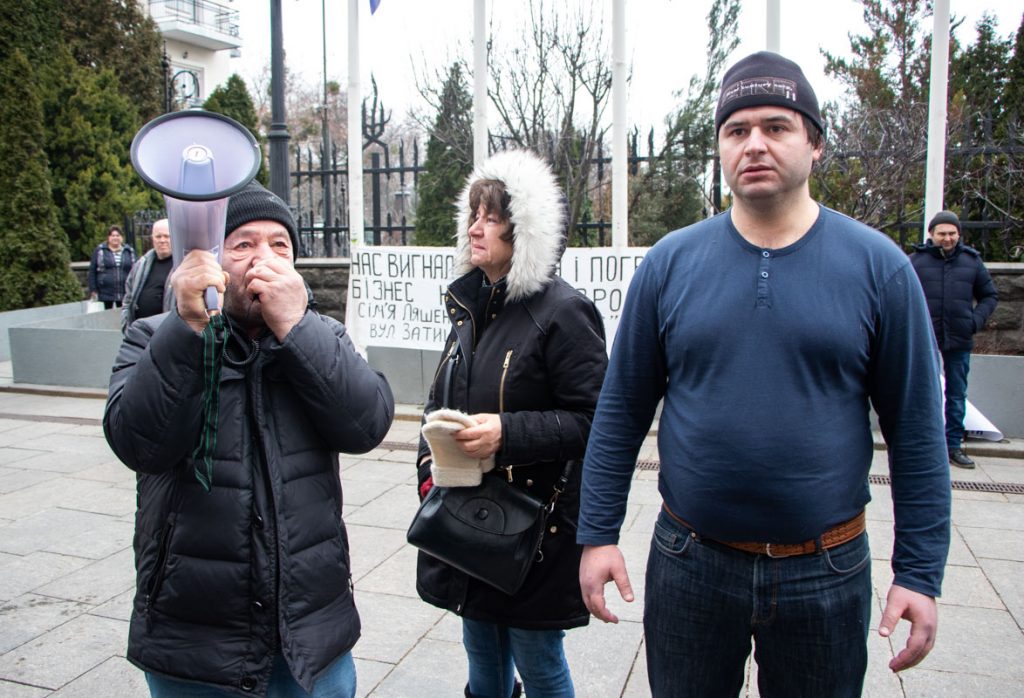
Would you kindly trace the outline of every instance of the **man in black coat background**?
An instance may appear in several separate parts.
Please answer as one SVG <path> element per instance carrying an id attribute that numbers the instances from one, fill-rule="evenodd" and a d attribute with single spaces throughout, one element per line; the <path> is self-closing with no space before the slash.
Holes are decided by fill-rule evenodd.
<path id="1" fill-rule="evenodd" d="M 942 355 L 945 380 L 945 427 L 950 464 L 968 469 L 976 467 L 974 461 L 967 456 L 962 447 L 967 391 L 967 380 L 974 334 L 981 330 L 998 303 L 998 295 L 993 282 L 977 251 L 961 242 L 961 224 L 956 213 L 946 210 L 936 214 L 928 224 L 929 238 L 924 244 L 917 245 L 910 258 L 924 290 L 938 345 Z"/>

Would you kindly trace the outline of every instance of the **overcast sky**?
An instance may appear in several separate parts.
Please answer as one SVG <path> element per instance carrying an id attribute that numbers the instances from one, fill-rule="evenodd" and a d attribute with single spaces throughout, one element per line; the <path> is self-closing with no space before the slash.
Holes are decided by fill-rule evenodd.
<path id="1" fill-rule="evenodd" d="M 412 60 L 419 66 L 446 66 L 454 56 L 463 54 L 472 66 L 472 0 L 382 0 L 376 13 L 371 16 L 367 0 L 360 0 L 361 67 L 366 95 L 371 71 L 375 75 L 381 98 L 398 119 L 412 106 L 421 106 L 413 77 Z M 712 0 L 626 0 L 626 50 L 632 73 L 629 92 L 628 121 L 641 127 L 658 125 L 678 101 L 673 94 L 686 86 L 691 75 L 703 71 L 706 53 L 706 15 Z M 821 48 L 841 54 L 849 53 L 849 34 L 864 32 L 861 5 L 857 0 L 781 0 L 781 52 L 801 64 L 821 100 L 838 98 L 841 87 L 824 76 Z M 281 0 L 286 61 L 291 71 L 301 74 L 306 82 L 319 85 L 323 74 L 322 0 Z M 251 82 L 269 62 L 270 41 L 268 0 L 248 0 L 234 3 L 240 11 L 242 57 L 231 60 L 232 70 Z M 1022 0 L 951 0 L 951 14 L 965 20 L 957 36 L 964 43 L 974 43 L 976 22 L 986 10 L 998 17 L 1001 37 L 1014 33 L 1021 22 Z M 328 78 L 347 85 L 347 0 L 326 0 Z M 765 47 L 766 0 L 744 0 L 739 22 L 740 45 L 732 56 L 734 60 Z M 527 0 L 487 0 L 496 33 L 517 35 L 527 16 L 523 9 Z M 595 13 L 604 12 L 608 45 L 611 38 L 611 0 L 594 0 Z"/>

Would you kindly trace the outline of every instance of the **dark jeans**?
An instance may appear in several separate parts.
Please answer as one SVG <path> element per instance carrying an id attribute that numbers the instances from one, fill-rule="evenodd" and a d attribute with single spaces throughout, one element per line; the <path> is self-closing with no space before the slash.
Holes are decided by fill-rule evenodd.
<path id="1" fill-rule="evenodd" d="M 123 307 L 123 302 L 114 300 L 103 300 L 104 308 L 108 310 L 114 308 L 118 308 Z"/>
<path id="2" fill-rule="evenodd" d="M 971 355 L 969 351 L 943 351 L 942 355 L 945 380 L 945 427 L 947 446 L 949 450 L 960 448 L 964 433 L 964 419 L 966 410 L 967 384 Z"/>
<path id="3" fill-rule="evenodd" d="M 463 642 L 469 661 L 469 687 L 471 695 L 478 698 L 505 698 L 512 695 L 514 683 L 514 667 L 518 669 L 524 685 L 524 692 L 530 698 L 574 698 L 574 688 L 563 648 L 564 630 L 525 630 L 463 618 Z"/>
<path id="4" fill-rule="evenodd" d="M 742 688 L 746 661 L 754 639 L 760 695 L 766 698 L 808 696 L 813 698 L 860 696 L 867 664 L 867 637 L 872 597 L 870 555 L 866 533 L 838 547 L 816 554 L 776 559 L 744 552 L 691 535 L 690 531 L 662 511 L 655 527 L 647 568 L 644 619 L 649 681 L 654 698 L 737 696 Z"/>

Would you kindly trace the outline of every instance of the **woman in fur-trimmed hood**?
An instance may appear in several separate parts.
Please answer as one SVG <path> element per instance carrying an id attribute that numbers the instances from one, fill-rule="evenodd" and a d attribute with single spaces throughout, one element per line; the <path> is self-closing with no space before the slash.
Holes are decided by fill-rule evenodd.
<path id="1" fill-rule="evenodd" d="M 563 197 L 549 166 L 527 151 L 507 151 L 492 156 L 471 174 L 458 200 L 456 267 L 457 279 L 450 284 L 444 300 L 452 328 L 426 402 L 425 414 L 444 407 L 466 412 L 477 425 L 455 433 L 456 444 L 467 455 L 495 465 L 482 477 L 498 477 L 546 501 L 568 462 L 582 460 L 607 362 L 602 318 L 593 303 L 554 273 L 564 247 Z M 528 696 L 573 696 L 572 682 L 562 647 L 563 630 L 587 624 L 588 614 L 579 589 L 578 570 L 581 549 L 575 542 L 581 468 L 573 467 L 568 484 L 551 515 L 539 555 L 520 590 L 511 596 L 420 552 L 416 588 L 425 601 L 463 616 L 463 639 L 469 658 L 468 695 L 515 696 L 514 669 L 518 669 Z M 422 437 L 417 461 L 420 499 L 435 485 L 449 486 L 451 473 L 434 463 L 428 444 Z"/>

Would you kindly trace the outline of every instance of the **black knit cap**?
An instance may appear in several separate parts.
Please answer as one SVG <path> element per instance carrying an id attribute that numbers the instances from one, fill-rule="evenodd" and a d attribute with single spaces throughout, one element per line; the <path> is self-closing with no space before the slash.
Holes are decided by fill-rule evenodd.
<path id="1" fill-rule="evenodd" d="M 732 66 L 724 75 L 719 99 L 715 115 L 716 134 L 729 115 L 741 109 L 764 106 L 782 106 L 799 112 L 807 116 L 823 134 L 824 129 L 816 95 L 798 64 L 776 53 L 763 51 L 747 56 Z"/>
<path id="2" fill-rule="evenodd" d="M 928 225 L 928 232 L 932 231 L 938 224 L 950 224 L 954 225 L 959 233 L 962 232 L 959 218 L 954 212 L 947 210 L 942 210 L 934 215 Z"/>
<path id="3" fill-rule="evenodd" d="M 226 236 L 242 225 L 253 221 L 264 220 L 274 221 L 282 224 L 287 230 L 293 246 L 293 257 L 298 258 L 300 250 L 296 225 L 289 207 L 276 195 L 263 187 L 254 179 L 244 188 L 229 198 L 227 210 L 225 230 Z"/>

